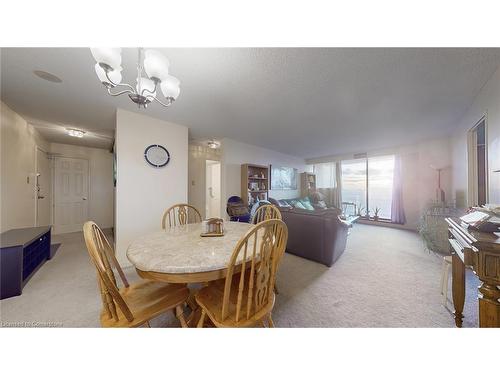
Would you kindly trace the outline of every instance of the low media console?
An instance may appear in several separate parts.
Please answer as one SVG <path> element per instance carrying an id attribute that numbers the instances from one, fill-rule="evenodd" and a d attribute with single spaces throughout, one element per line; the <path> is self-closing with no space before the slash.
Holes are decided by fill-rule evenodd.
<path id="1" fill-rule="evenodd" d="M 51 250 L 51 227 L 49 226 L 8 230 L 0 235 L 0 299 L 4 299 L 22 294 L 22 289 L 33 275 L 45 262 L 52 257 Z"/>

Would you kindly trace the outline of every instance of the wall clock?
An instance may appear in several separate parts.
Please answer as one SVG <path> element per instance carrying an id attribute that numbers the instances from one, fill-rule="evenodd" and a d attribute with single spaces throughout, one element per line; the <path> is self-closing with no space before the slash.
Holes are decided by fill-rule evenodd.
<path id="1" fill-rule="evenodd" d="M 167 149 L 160 145 L 150 145 L 145 149 L 144 156 L 146 161 L 152 166 L 156 168 L 160 168 L 165 166 L 169 163 L 170 159 L 170 155 Z"/>

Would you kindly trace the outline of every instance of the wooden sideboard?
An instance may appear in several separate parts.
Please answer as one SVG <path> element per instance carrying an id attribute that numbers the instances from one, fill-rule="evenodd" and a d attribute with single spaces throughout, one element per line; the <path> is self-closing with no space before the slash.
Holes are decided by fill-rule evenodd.
<path id="1" fill-rule="evenodd" d="M 480 287 L 478 296 L 479 304 L 479 327 L 500 327 L 500 292 L 499 288 L 500 282 L 500 237 L 494 234 L 485 233 L 469 229 L 462 225 L 460 219 L 447 218 L 448 228 L 448 235 L 452 253 L 452 294 L 453 298 L 455 323 L 457 327 L 461 327 L 463 319 L 463 310 L 465 299 L 465 267 L 470 267 L 482 283 Z"/>
<path id="2" fill-rule="evenodd" d="M 0 299 L 21 295 L 23 288 L 32 276 L 46 261 L 52 257 L 51 250 L 51 226 L 45 226 L 43 227 L 38 227 L 15 229 L 5 232 L 0 235 Z"/>

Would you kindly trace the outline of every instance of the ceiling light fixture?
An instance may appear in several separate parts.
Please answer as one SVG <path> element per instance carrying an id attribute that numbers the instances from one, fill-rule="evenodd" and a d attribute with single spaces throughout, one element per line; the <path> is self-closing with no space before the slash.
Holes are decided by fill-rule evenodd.
<path id="1" fill-rule="evenodd" d="M 68 128 L 66 130 L 68 135 L 73 137 L 82 138 L 86 132 L 81 130 Z"/>
<path id="2" fill-rule="evenodd" d="M 177 98 L 180 92 L 180 83 L 178 79 L 168 74 L 169 62 L 160 52 L 150 49 L 145 50 L 138 48 L 137 75 L 135 87 L 126 83 L 121 83 L 122 77 L 121 73 L 122 69 L 121 64 L 122 60 L 121 55 L 121 48 L 91 48 L 91 52 L 96 62 L 95 71 L 100 81 L 104 85 L 111 96 L 118 96 L 124 94 L 128 94 L 129 98 L 140 107 L 146 108 L 149 103 L 155 101 L 166 107 L 170 106 Z M 166 102 L 160 101 L 157 97 L 158 86 L 166 99 Z M 124 88 L 124 90 L 116 92 L 110 91 L 115 87 L 120 88 Z M 143 69 L 147 76 L 143 78 Z"/>
<path id="3" fill-rule="evenodd" d="M 216 149 L 220 147 L 220 142 L 213 140 L 211 140 L 207 142 L 208 147 L 212 149 Z"/>

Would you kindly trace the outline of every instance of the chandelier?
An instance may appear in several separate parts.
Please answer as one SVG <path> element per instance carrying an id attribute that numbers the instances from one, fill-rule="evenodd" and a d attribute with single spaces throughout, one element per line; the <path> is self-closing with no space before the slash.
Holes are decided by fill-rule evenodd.
<path id="1" fill-rule="evenodd" d="M 121 83 L 122 77 L 121 73 L 122 69 L 121 64 L 122 60 L 121 55 L 121 48 L 91 48 L 91 52 L 96 62 L 95 67 L 95 71 L 100 81 L 104 85 L 111 96 L 119 96 L 124 94 L 128 94 L 129 98 L 140 107 L 146 108 L 149 103 L 155 101 L 166 107 L 170 106 L 179 96 L 180 91 L 178 79 L 168 74 L 169 62 L 160 52 L 152 49 L 138 49 L 137 76 L 135 87 L 126 83 Z M 160 89 L 166 101 L 162 101 L 157 98 L 157 94 Z M 143 71 L 145 71 L 147 77 L 143 77 Z"/>

